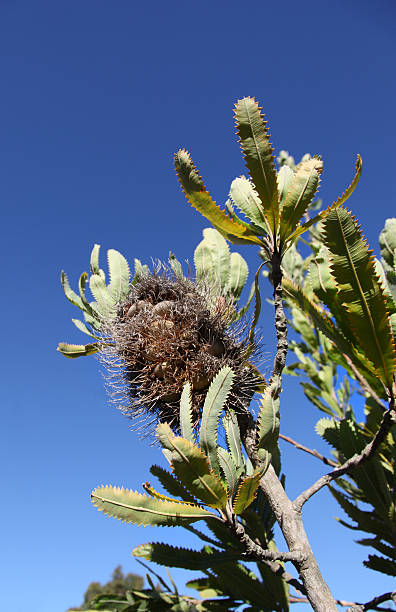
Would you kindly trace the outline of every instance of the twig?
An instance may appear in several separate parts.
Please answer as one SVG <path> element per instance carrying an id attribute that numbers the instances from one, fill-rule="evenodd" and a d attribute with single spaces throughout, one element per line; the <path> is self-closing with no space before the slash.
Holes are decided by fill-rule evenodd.
<path id="1" fill-rule="evenodd" d="M 303 445 L 289 437 L 279 433 L 279 438 L 280 438 L 296 447 L 296 448 L 301 450 L 319 459 L 327 465 L 334 467 L 338 467 L 339 465 L 338 463 L 324 456 L 314 449 L 311 449 Z"/>
<path id="2" fill-rule="evenodd" d="M 384 414 L 379 429 L 370 443 L 368 443 L 361 453 L 356 454 L 345 462 L 344 464 L 318 479 L 313 485 L 304 491 L 294 500 L 293 505 L 297 511 L 301 511 L 302 506 L 316 493 L 332 481 L 361 465 L 371 458 L 376 452 L 378 448 L 386 436 L 392 426 L 396 421 L 396 414 L 394 408 L 394 400 L 392 399 L 388 410 Z"/>
<path id="3" fill-rule="evenodd" d="M 359 612 L 367 610 L 374 610 L 380 612 L 392 612 L 390 608 L 386 608 L 374 605 L 372 607 L 372 601 L 367 604 L 360 604 L 353 602 L 342 600 L 335 600 L 337 604 L 343 607 L 352 606 L 347 612 L 354 611 Z M 303 597 L 290 596 L 289 599 L 290 603 L 309 603 L 309 600 L 307 598 Z M 388 597 L 381 601 L 385 601 L 392 598 Z M 384 595 L 392 595 L 392 593 L 388 593 Z M 369 605 L 371 606 L 368 608 L 363 606 Z"/>
<path id="4" fill-rule="evenodd" d="M 355 366 L 349 356 L 343 353 L 343 357 L 347 362 L 361 386 L 363 390 L 367 392 L 376 402 L 383 410 L 386 410 L 386 407 L 381 400 L 377 394 L 372 388 L 368 382 Z"/>
<path id="5" fill-rule="evenodd" d="M 254 542 L 246 532 L 242 524 L 236 521 L 234 514 L 228 522 L 230 528 L 244 548 L 243 559 L 251 561 L 290 561 L 302 563 L 304 559 L 303 553 L 298 551 L 288 552 L 280 552 L 262 548 L 261 546 Z"/>
<path id="6" fill-rule="evenodd" d="M 388 592 L 374 598 L 368 602 L 364 604 L 355 604 L 351 607 L 345 612 L 364 612 L 370 610 L 391 611 L 391 608 L 386 608 L 378 607 L 378 604 L 391 600 L 396 604 L 396 590 L 392 592 Z"/>

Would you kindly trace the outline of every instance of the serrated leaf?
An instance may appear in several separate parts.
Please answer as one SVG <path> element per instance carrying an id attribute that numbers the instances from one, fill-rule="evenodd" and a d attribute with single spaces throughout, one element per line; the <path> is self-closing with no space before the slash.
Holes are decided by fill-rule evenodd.
<path id="1" fill-rule="evenodd" d="M 195 497 L 179 482 L 175 476 L 163 468 L 154 464 L 150 469 L 150 472 L 156 477 L 167 492 L 176 497 L 180 497 L 182 499 L 186 502 L 196 503 Z"/>
<path id="2" fill-rule="evenodd" d="M 93 338 L 98 340 L 99 338 L 92 333 L 85 324 L 85 323 L 78 319 L 73 318 L 72 321 L 79 331 L 80 331 L 88 335 Z"/>
<path id="3" fill-rule="evenodd" d="M 214 550 L 210 552 L 205 548 L 198 551 L 186 548 L 176 547 L 163 543 L 149 543 L 138 546 L 132 552 L 133 556 L 146 559 L 146 560 L 170 567 L 178 567 L 191 570 L 198 570 L 207 569 L 213 566 L 238 559 L 240 554 Z"/>
<path id="4" fill-rule="evenodd" d="M 212 224 L 224 237 L 234 242 L 234 238 L 241 239 L 246 242 L 261 245 L 261 241 L 252 230 L 228 217 L 212 199 L 205 187 L 205 186 L 194 165 L 188 152 L 182 149 L 175 154 L 175 165 L 177 174 L 183 190 L 190 204 L 212 223 Z"/>
<path id="5" fill-rule="evenodd" d="M 106 486 L 102 486 L 97 488 L 92 492 L 91 497 L 92 501 L 97 508 L 105 514 L 118 519 L 124 522 L 140 525 L 163 526 L 171 526 L 187 524 L 200 520 L 207 520 L 216 516 L 197 505 L 172 502 L 158 500 L 136 492 L 118 487 Z"/>
<path id="6" fill-rule="evenodd" d="M 130 274 L 128 262 L 126 260 L 119 252 L 113 249 L 109 249 L 107 253 L 110 278 L 110 282 L 108 288 L 108 290 L 112 297 L 115 304 L 117 304 L 123 301 L 129 293 L 130 285 Z"/>
<path id="7" fill-rule="evenodd" d="M 211 384 L 206 395 L 202 413 L 199 440 L 199 444 L 204 453 L 208 456 L 210 465 L 214 472 L 219 473 L 219 466 L 217 454 L 217 431 L 220 417 L 232 387 L 234 377 L 234 373 L 228 366 L 224 366 L 216 375 Z"/>
<path id="8" fill-rule="evenodd" d="M 83 356 L 88 356 L 95 353 L 99 351 L 99 344 L 95 343 L 84 345 L 75 345 L 62 342 L 58 344 L 57 350 L 65 356 L 69 358 L 75 358 Z"/>
<path id="9" fill-rule="evenodd" d="M 217 286 L 219 286 L 223 289 L 227 286 L 229 279 L 230 255 L 229 249 L 225 238 L 216 230 L 212 228 L 205 228 L 203 231 L 203 240 L 197 248 L 194 255 L 194 260 L 196 267 L 198 277 L 207 278 Z"/>
<path id="10" fill-rule="evenodd" d="M 261 270 L 264 265 L 264 263 L 259 266 L 259 267 L 256 273 L 254 283 L 254 290 L 255 304 L 253 317 L 249 332 L 248 338 L 249 342 L 248 354 L 250 354 L 254 347 L 255 331 L 259 318 L 261 311 L 261 296 L 259 288 L 259 275 Z"/>
<path id="11" fill-rule="evenodd" d="M 180 425 L 182 437 L 188 440 L 193 443 L 195 442 L 194 429 L 193 430 L 192 418 L 191 385 L 188 381 L 184 386 L 181 396 L 180 403 Z"/>
<path id="12" fill-rule="evenodd" d="M 66 298 L 74 305 L 78 307 L 83 310 L 84 306 L 80 297 L 71 289 L 67 275 L 62 269 L 61 274 L 61 282 Z"/>
<path id="13" fill-rule="evenodd" d="M 270 234 L 270 229 L 267 219 L 265 215 L 263 207 L 259 198 L 251 182 L 246 177 L 242 176 L 235 178 L 231 184 L 229 196 L 235 205 L 256 227 L 260 229 L 263 234 Z"/>
<path id="14" fill-rule="evenodd" d="M 230 293 L 237 299 L 239 298 L 248 278 L 248 266 L 246 262 L 242 256 L 238 252 L 233 252 L 230 256 L 229 267 L 230 265 L 229 276 L 229 281 L 226 287 L 226 291 Z"/>
<path id="15" fill-rule="evenodd" d="M 337 284 L 339 300 L 343 303 L 351 329 L 356 339 L 356 344 L 362 348 L 377 370 L 384 384 L 389 388 L 392 383 L 393 374 L 395 370 L 395 353 L 389 315 L 383 290 L 378 281 L 375 271 L 374 260 L 355 220 L 345 208 L 339 207 L 328 214 L 323 223 L 323 227 L 326 245 L 329 250 L 331 262 L 331 273 Z"/>
<path id="16" fill-rule="evenodd" d="M 269 450 L 275 445 L 278 439 L 279 431 L 279 414 L 280 402 L 279 398 L 274 398 L 270 388 L 268 387 L 262 395 L 261 394 L 259 413 L 257 421 L 258 443 L 258 449 L 263 448 Z"/>
<path id="17" fill-rule="evenodd" d="M 277 183 L 279 195 L 280 210 L 282 210 L 283 205 L 287 194 L 290 183 L 294 176 L 294 172 L 289 166 L 285 164 L 280 169 L 277 175 Z"/>
<path id="18" fill-rule="evenodd" d="M 314 197 L 319 184 L 319 180 L 323 167 L 323 163 L 320 159 L 312 158 L 298 165 L 296 172 L 288 185 L 287 194 L 283 202 L 282 211 L 280 221 L 280 237 L 283 242 L 292 233 L 303 216 Z"/>
<path id="19" fill-rule="evenodd" d="M 240 433 L 238 422 L 235 412 L 229 409 L 223 419 L 223 426 L 225 430 L 228 447 L 230 451 L 232 457 L 237 469 L 244 465 L 244 463 Z"/>
<path id="20" fill-rule="evenodd" d="M 218 476 L 210 468 L 207 456 L 196 446 L 187 440 L 175 436 L 170 428 L 167 424 L 159 424 L 157 428 L 157 435 L 161 445 L 172 452 L 172 467 L 174 472 L 182 484 L 199 500 L 205 504 L 214 508 L 224 508 L 227 502 L 227 492 Z"/>
<path id="21" fill-rule="evenodd" d="M 382 573 L 392 576 L 396 576 L 396 563 L 393 561 L 377 555 L 369 555 L 368 560 L 363 562 L 364 565 L 369 568 Z"/>
<path id="22" fill-rule="evenodd" d="M 230 495 L 232 495 L 237 485 L 238 479 L 237 470 L 233 460 L 231 454 L 221 447 L 217 447 L 219 464 L 224 475 L 227 483 Z"/>
<path id="23" fill-rule="evenodd" d="M 174 503 L 178 503 L 182 504 L 186 502 L 173 498 L 171 498 L 162 494 L 157 491 L 152 487 L 150 482 L 146 482 L 142 485 L 144 490 L 148 493 L 150 497 L 164 501 L 168 501 Z M 196 502 L 190 502 L 194 505 L 196 505 Z"/>
<path id="24" fill-rule="evenodd" d="M 258 103 L 253 98 L 245 97 L 237 102 L 235 109 L 236 125 L 244 158 L 254 185 L 259 197 L 271 230 L 275 234 L 278 226 L 279 206 L 276 173 L 274 163 L 273 149 L 269 139 L 269 133 Z"/>
<path id="25" fill-rule="evenodd" d="M 91 253 L 90 264 L 90 268 L 91 274 L 100 274 L 99 261 L 100 244 L 95 244 L 93 248 Z"/>
<path id="26" fill-rule="evenodd" d="M 343 353 L 349 357 L 358 370 L 362 372 L 367 379 L 374 388 L 378 388 L 375 382 L 377 378 L 374 368 L 371 364 L 341 333 L 337 330 L 328 314 L 317 304 L 310 300 L 301 288 L 284 276 L 282 282 L 282 288 L 286 297 L 299 307 L 298 308 L 308 316 L 316 327 L 331 341 L 341 354 Z M 346 363 L 344 367 L 348 367 Z"/>
<path id="27" fill-rule="evenodd" d="M 233 509 L 234 513 L 238 515 L 243 513 L 250 505 L 254 501 L 262 474 L 262 471 L 256 470 L 252 475 L 247 477 L 243 479 L 240 485 L 233 504 Z"/>
<path id="28" fill-rule="evenodd" d="M 327 209 L 322 211 L 317 215 L 301 225 L 299 225 L 296 229 L 288 238 L 289 242 L 297 238 L 315 224 L 326 217 L 331 210 L 335 209 L 345 203 L 353 193 L 360 179 L 362 167 L 362 160 L 360 155 L 358 155 L 355 167 L 355 176 L 351 183 L 338 199 L 331 204 Z"/>
<path id="29" fill-rule="evenodd" d="M 90 289 L 96 301 L 96 307 L 101 317 L 105 319 L 112 318 L 115 312 L 115 303 L 114 299 L 110 293 L 109 289 L 106 285 L 101 275 L 95 274 L 90 276 Z"/>

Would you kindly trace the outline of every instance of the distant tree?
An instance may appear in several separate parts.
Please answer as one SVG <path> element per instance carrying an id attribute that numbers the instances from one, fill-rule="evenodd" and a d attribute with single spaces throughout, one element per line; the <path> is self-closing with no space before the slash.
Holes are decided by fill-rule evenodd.
<path id="1" fill-rule="evenodd" d="M 91 582 L 88 587 L 84 595 L 83 604 L 79 607 L 70 608 L 68 612 L 79 610 L 81 611 L 90 609 L 93 601 L 95 599 L 100 595 L 105 595 L 110 594 L 120 596 L 126 596 L 127 591 L 138 590 L 142 590 L 144 583 L 144 578 L 137 574 L 132 573 L 124 574 L 122 570 L 122 566 L 117 566 L 113 571 L 111 580 L 102 585 L 100 582 Z"/>

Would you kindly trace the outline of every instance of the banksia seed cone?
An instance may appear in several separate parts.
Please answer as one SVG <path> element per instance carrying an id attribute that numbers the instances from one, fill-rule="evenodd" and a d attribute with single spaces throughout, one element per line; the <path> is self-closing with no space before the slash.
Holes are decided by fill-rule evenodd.
<path id="1" fill-rule="evenodd" d="M 108 368 L 110 393 L 125 413 L 132 418 L 140 417 L 145 425 L 165 421 L 172 425 L 176 431 L 179 427 L 179 402 L 184 384 L 188 381 L 192 384 L 192 402 L 197 424 L 206 392 L 214 376 L 225 365 L 231 367 L 235 374 L 233 389 L 227 404 L 237 410 L 246 409 L 254 392 L 257 381 L 252 369 L 247 363 L 247 344 L 230 324 L 234 310 L 223 296 L 217 296 L 203 283 L 195 283 L 188 279 L 171 276 L 165 268 L 139 279 L 131 288 L 128 297 L 119 307 L 116 317 L 106 324 L 107 343 L 106 348 L 102 349 L 102 359 Z"/>

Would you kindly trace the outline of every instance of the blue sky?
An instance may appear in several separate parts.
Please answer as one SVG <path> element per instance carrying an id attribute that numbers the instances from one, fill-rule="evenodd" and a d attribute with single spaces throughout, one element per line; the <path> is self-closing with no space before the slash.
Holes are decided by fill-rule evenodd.
<path id="1" fill-rule="evenodd" d="M 64 267 L 74 284 L 87 265 L 93 243 L 119 250 L 129 259 L 165 258 L 171 248 L 181 260 L 190 259 L 206 223 L 185 201 L 172 170 L 172 153 L 181 146 L 189 148 L 214 198 L 223 203 L 232 179 L 245 171 L 234 132 L 232 106 L 239 97 L 255 95 L 268 115 L 275 150 L 288 149 L 297 159 L 306 152 L 323 154 L 325 165 L 320 196 L 329 204 L 351 180 L 357 152 L 364 158 L 363 177 L 350 203 L 374 248 L 385 218 L 395 215 L 395 83 L 394 79 L 396 6 L 392 0 L 273 2 L 217 0 L 192 3 L 85 0 L 67 2 L 0 0 L 0 117 L 0 191 L 2 206 L 3 349 L 1 353 L 3 426 L 1 437 L 3 500 L 1 507 L 2 543 L 2 607 L 13 612 L 62 612 L 70 605 L 79 603 L 90 580 L 105 581 L 120 562 L 126 571 L 141 571 L 129 552 L 140 543 L 156 540 L 195 544 L 180 531 L 139 529 L 106 518 L 91 506 L 88 495 L 95 485 L 111 483 L 138 489 L 148 477 L 150 464 L 161 462 L 160 452 L 140 441 L 123 416 L 109 406 L 97 362 L 92 358 L 70 361 L 54 351 L 59 340 L 84 342 L 70 320 L 78 314 L 63 296 L 58 274 Z M 340 512 L 325 491 L 309 503 L 305 511 L 311 543 L 336 597 L 366 600 L 390 588 L 390 580 L 361 566 L 366 550 L 353 544 L 353 534 L 332 520 Z M 282 432 L 323 449 L 312 429 L 319 417 L 292 380 L 282 398 Z M 285 448 L 284 464 L 291 496 L 307 485 L 324 469 L 294 449 Z M 273 349 L 272 312 L 265 308 L 261 322 L 270 363 Z M 254 249 L 243 250 L 252 271 L 258 265 Z M 187 580 L 187 573 L 173 572 L 180 586 Z"/>

